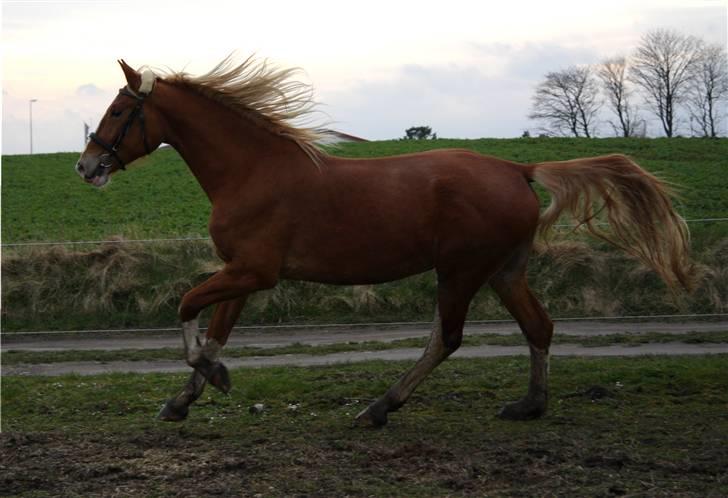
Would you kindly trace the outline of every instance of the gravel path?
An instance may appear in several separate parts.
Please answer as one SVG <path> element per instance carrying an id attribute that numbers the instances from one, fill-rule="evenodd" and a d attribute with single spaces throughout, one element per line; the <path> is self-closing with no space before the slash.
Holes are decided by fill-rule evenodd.
<path id="1" fill-rule="evenodd" d="M 259 329 L 249 328 L 233 331 L 227 347 L 249 347 L 272 348 L 295 344 L 316 345 L 366 341 L 391 342 L 396 340 L 428 336 L 429 328 L 421 326 L 389 328 L 377 327 L 340 328 L 270 329 Z M 51 335 L 26 335 L 2 334 L 2 351 L 19 350 L 36 351 L 92 350 L 153 349 L 182 347 L 181 334 L 176 332 L 151 334 L 123 333 L 103 336 L 92 334 L 64 335 L 60 337 Z M 687 322 L 632 322 L 576 321 L 558 321 L 555 325 L 555 335 L 604 335 L 621 333 L 638 334 L 653 332 L 676 334 L 686 334 L 692 332 L 715 332 L 728 331 L 728 320 L 717 321 Z M 465 329 L 465 335 L 521 333 L 515 322 L 485 324 L 468 324 Z"/>
<path id="2" fill-rule="evenodd" d="M 320 345 L 339 343 L 373 341 L 386 342 L 429 335 L 429 330 L 420 326 L 392 328 L 341 328 L 326 330 L 309 328 L 296 330 L 286 329 L 261 330 L 249 329 L 235 331 L 228 344 L 232 347 L 250 347 L 273 348 L 295 344 Z M 92 335 L 36 336 L 3 336 L 2 351 L 20 350 L 37 351 L 149 349 L 181 347 L 181 337 L 176 333 L 148 335 L 128 334 L 101 337 Z M 190 369 L 181 359 L 177 361 L 162 360 L 158 361 L 64 362 L 60 363 L 11 365 L 2 368 L 2 376 L 23 375 L 59 375 L 72 373 L 87 375 L 115 372 L 186 372 Z M 374 360 L 415 360 L 423 353 L 421 348 L 400 348 L 380 351 L 357 351 L 318 355 L 297 354 L 224 359 L 227 367 L 307 366 L 326 365 Z M 627 322 L 568 321 L 556 323 L 556 333 L 560 335 L 596 336 L 621 333 L 638 334 L 657 332 L 681 335 L 697 332 L 718 332 L 728 330 L 728 321 L 667 323 L 661 322 Z M 728 343 L 692 344 L 681 342 L 643 344 L 636 346 L 615 345 L 602 347 L 586 347 L 574 344 L 553 345 L 550 352 L 555 356 L 619 356 L 728 354 Z M 481 358 L 526 355 L 529 350 L 524 346 L 498 346 L 486 345 L 460 348 L 453 356 L 463 358 Z M 519 333 L 518 326 L 509 323 L 467 325 L 465 333 L 470 335 Z"/>
<path id="3" fill-rule="evenodd" d="M 19 375 L 43 375 L 48 376 L 74 373 L 82 375 L 93 375 L 102 373 L 121 372 L 146 373 L 153 372 L 187 372 L 190 368 L 182 360 L 178 361 L 129 361 L 107 362 L 73 362 L 46 364 L 18 365 L 3 367 L 2 376 Z M 291 366 L 308 366 L 327 365 L 375 360 L 416 360 L 422 353 L 422 348 L 404 348 L 369 352 L 344 352 L 325 355 L 307 355 L 301 354 L 251 357 L 247 358 L 230 358 L 223 360 L 229 368 L 248 367 Z M 570 344 L 554 345 L 551 350 L 552 356 L 619 356 L 728 354 L 728 343 L 710 344 L 660 343 L 632 346 L 584 347 Z M 485 346 L 460 348 L 453 356 L 460 358 L 483 358 L 524 355 L 529 354 L 526 346 Z"/>

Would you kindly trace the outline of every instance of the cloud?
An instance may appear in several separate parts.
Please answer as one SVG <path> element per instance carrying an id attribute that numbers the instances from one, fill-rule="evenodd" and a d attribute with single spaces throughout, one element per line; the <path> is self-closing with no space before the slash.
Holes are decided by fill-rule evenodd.
<path id="1" fill-rule="evenodd" d="M 726 29 L 727 15 L 725 6 L 699 6 L 687 7 L 658 8 L 645 10 L 635 23 L 635 30 L 642 33 L 659 28 L 674 29 L 685 34 L 697 36 L 709 43 L 715 43 L 725 46 L 728 41 L 728 33 Z"/>
<path id="2" fill-rule="evenodd" d="M 371 80 L 361 79 L 347 89 L 321 93 L 326 109 L 341 130 L 372 139 L 396 138 L 402 136 L 406 128 L 415 125 L 429 125 L 441 137 L 475 138 L 480 137 L 515 137 L 535 125 L 527 117 L 534 88 L 547 72 L 574 65 L 596 63 L 602 58 L 594 49 L 551 42 L 542 44 L 510 44 L 506 43 L 470 44 L 470 63 L 435 65 L 406 64 L 395 68 L 386 79 Z"/>
<path id="3" fill-rule="evenodd" d="M 531 88 L 528 83 L 504 77 L 490 77 L 476 66 L 451 65 L 441 66 L 404 65 L 397 68 L 391 78 L 383 81 L 360 81 L 346 90 L 320 93 L 334 122 L 334 127 L 370 139 L 398 138 L 404 135 L 404 130 L 410 126 L 429 125 L 441 137 L 453 137 L 472 138 L 488 136 L 499 137 L 519 136 L 527 124 L 525 119 Z"/>
<path id="4" fill-rule="evenodd" d="M 76 89 L 75 94 L 78 96 L 86 96 L 93 97 L 103 95 L 105 92 L 101 89 L 92 83 L 88 83 L 80 86 Z"/>
<path id="5" fill-rule="evenodd" d="M 547 72 L 559 70 L 572 65 L 592 64 L 598 62 L 602 58 L 596 50 L 586 47 L 574 47 L 569 45 L 552 43 L 529 43 L 520 45 L 501 43 L 491 44 L 472 44 L 475 52 L 486 57 L 495 57 L 500 59 L 505 76 L 515 78 L 530 80 L 537 80 L 543 77 Z"/>

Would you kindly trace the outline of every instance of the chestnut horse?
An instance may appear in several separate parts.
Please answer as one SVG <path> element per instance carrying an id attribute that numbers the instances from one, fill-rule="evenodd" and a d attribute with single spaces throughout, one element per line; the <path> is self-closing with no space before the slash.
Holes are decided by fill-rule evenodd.
<path id="1" fill-rule="evenodd" d="M 139 72 L 120 60 L 127 84 L 111 104 L 75 168 L 86 182 L 102 187 L 113 173 L 165 142 L 176 148 L 213 204 L 208 230 L 225 267 L 183 296 L 179 309 L 188 364 L 195 370 L 178 396 L 169 400 L 159 415 L 162 420 L 182 421 L 208 381 L 225 393 L 231 388 L 228 373 L 218 357 L 250 293 L 274 287 L 281 278 L 347 285 L 381 283 L 435 269 L 438 283 L 436 314 L 430 341 L 421 358 L 391 388 L 356 417 L 358 424 L 379 426 L 387 423 L 387 415 L 403 405 L 423 379 L 461 345 L 463 327 L 471 298 L 487 282 L 519 324 L 530 347 L 530 380 L 526 397 L 505 406 L 499 414 L 506 419 L 527 419 L 541 416 L 547 408 L 548 353 L 553 329 L 551 320 L 526 283 L 526 268 L 536 232 L 548 230 L 564 211 L 594 234 L 616 244 L 658 272 L 670 287 L 688 286 L 691 272 L 686 224 L 672 207 L 667 187 L 622 154 L 525 165 L 464 150 L 442 150 L 373 159 L 351 159 L 332 156 L 316 148 L 317 130 L 292 124 L 313 110 L 310 87 L 292 79 L 295 70 L 277 68 L 251 58 L 237 65 L 229 57 L 204 76 L 181 73 L 158 75 L 148 69 Z M 550 206 L 541 215 L 537 196 L 529 184 L 534 181 L 543 185 L 553 198 Z M 207 332 L 199 332 L 198 316 L 203 308 L 216 304 Z M 612 229 L 603 233 L 594 221 L 602 209 Z"/>

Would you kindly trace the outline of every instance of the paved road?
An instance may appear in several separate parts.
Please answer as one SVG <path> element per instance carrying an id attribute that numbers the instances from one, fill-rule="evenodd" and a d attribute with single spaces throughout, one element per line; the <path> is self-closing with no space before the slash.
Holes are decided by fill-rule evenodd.
<path id="1" fill-rule="evenodd" d="M 296 330 L 286 329 L 258 330 L 254 329 L 234 330 L 227 347 L 249 347 L 272 348 L 295 344 L 316 345 L 367 341 L 388 342 L 403 339 L 429 336 L 429 329 L 421 326 L 414 327 L 380 328 L 360 327 L 354 328 L 319 329 L 309 328 Z M 27 335 L 15 336 L 11 333 L 2 335 L 2 351 L 19 350 L 36 351 L 92 350 L 151 349 L 182 347 L 181 333 L 156 333 L 148 335 L 134 334 L 122 334 L 102 337 L 90 334 L 66 335 L 62 337 Z M 560 321 L 555 324 L 555 334 L 560 335 L 604 335 L 621 333 L 638 334 L 653 332 L 676 334 L 686 334 L 692 332 L 717 332 L 728 331 L 728 320 L 705 322 L 642 322 Z M 494 334 L 511 334 L 520 332 L 515 323 L 506 322 L 486 324 L 466 325 L 465 335 Z"/>
<path id="2" fill-rule="evenodd" d="M 189 372 L 189 367 L 181 361 L 159 361 L 77 362 L 7 366 L 2 369 L 2 376 L 19 375 L 43 375 L 48 376 L 74 373 L 82 375 L 93 375 L 102 373 L 121 372 L 146 373 L 153 372 Z M 375 360 L 413 360 L 419 357 L 423 351 L 419 348 L 404 348 L 371 352 L 346 352 L 323 355 L 282 355 L 224 359 L 229 368 L 247 367 L 294 366 L 310 366 L 327 365 Z M 552 356 L 612 356 L 728 354 L 728 343 L 708 344 L 656 343 L 636 346 L 585 347 L 567 344 L 552 346 Z M 529 350 L 524 346 L 486 346 L 460 348 L 453 356 L 463 358 L 481 358 L 526 355 Z"/>

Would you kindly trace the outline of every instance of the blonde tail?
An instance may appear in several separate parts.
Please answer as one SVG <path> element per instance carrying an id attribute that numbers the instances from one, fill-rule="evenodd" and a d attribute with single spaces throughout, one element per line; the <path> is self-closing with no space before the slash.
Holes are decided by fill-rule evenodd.
<path id="1" fill-rule="evenodd" d="M 532 165 L 529 176 L 548 190 L 552 197 L 550 206 L 542 213 L 539 223 L 539 231 L 545 235 L 565 210 L 594 235 L 620 248 L 639 259 L 658 273 L 668 286 L 674 289 L 681 286 L 689 291 L 693 286 L 694 268 L 689 256 L 689 232 L 685 221 L 675 210 L 671 201 L 671 192 L 665 184 L 623 155 L 615 154 L 604 156 L 557 162 L 546 162 Z M 597 217 L 604 210 L 611 231 L 599 229 Z M 595 207 L 598 201 L 602 203 L 601 207 Z"/>

